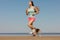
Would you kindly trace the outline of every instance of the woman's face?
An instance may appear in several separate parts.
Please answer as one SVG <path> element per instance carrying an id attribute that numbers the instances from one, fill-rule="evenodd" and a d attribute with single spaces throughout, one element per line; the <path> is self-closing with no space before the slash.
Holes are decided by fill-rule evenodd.
<path id="1" fill-rule="evenodd" d="M 33 3 L 29 2 L 29 6 L 32 6 L 32 4 Z"/>

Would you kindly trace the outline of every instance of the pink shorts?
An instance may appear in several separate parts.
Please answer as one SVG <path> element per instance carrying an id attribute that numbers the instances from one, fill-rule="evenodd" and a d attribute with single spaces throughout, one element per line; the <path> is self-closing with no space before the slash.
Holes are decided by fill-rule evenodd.
<path id="1" fill-rule="evenodd" d="M 34 20 L 32 21 L 35 21 L 35 17 L 30 17 L 29 16 L 28 21 Z"/>

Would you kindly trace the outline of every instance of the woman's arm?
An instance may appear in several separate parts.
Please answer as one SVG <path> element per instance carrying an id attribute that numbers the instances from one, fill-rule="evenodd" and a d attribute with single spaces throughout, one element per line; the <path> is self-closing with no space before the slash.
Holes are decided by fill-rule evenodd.
<path id="1" fill-rule="evenodd" d="M 26 9 L 26 15 L 28 15 L 28 9 Z"/>
<path id="2" fill-rule="evenodd" d="M 39 12 L 40 11 L 38 7 L 35 7 L 34 9 L 37 15 Z"/>

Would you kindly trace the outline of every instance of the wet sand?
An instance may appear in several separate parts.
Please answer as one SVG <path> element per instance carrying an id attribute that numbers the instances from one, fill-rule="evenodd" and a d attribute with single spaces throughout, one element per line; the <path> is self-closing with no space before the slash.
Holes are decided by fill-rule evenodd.
<path id="1" fill-rule="evenodd" d="M 29 36 L 0 36 L 0 40 L 60 40 L 60 36 L 35 36 L 37 37 Z"/>

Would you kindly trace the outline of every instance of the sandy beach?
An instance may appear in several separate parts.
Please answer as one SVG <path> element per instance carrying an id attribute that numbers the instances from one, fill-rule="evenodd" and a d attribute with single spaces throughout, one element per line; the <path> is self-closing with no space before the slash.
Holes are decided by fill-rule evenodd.
<path id="1" fill-rule="evenodd" d="M 60 36 L 35 36 L 37 37 L 29 36 L 0 36 L 0 40 L 60 40 Z"/>

